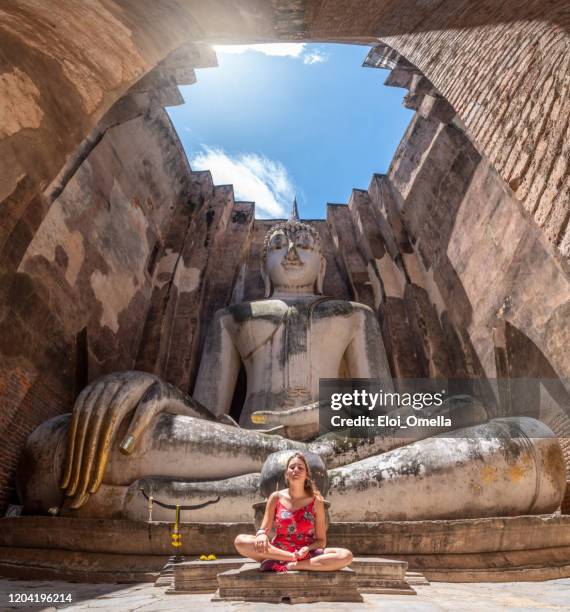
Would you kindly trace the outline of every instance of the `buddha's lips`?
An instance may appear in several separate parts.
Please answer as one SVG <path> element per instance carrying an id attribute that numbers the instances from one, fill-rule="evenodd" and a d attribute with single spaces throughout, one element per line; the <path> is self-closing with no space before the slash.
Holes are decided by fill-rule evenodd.
<path id="1" fill-rule="evenodd" d="M 290 262 L 282 262 L 281 265 L 286 268 L 290 267 L 293 268 L 302 267 L 305 265 L 301 262 L 292 262 L 288 261 Z"/>

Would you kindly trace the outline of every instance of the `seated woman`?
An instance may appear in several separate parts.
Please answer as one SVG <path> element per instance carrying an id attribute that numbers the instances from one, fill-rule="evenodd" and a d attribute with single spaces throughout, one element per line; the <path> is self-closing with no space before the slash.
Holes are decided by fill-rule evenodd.
<path id="1" fill-rule="evenodd" d="M 352 560 L 352 552 L 343 548 L 326 548 L 326 529 L 324 503 L 321 495 L 312 480 L 307 461 L 301 452 L 296 452 L 289 458 L 285 470 L 285 482 L 289 488 L 272 493 L 268 500 L 262 524 L 256 536 L 241 534 L 236 537 L 235 546 L 239 553 L 256 561 L 262 561 L 260 571 L 271 571 L 284 572 L 291 570 L 336 571 L 348 566 Z M 270 543 L 267 533 L 271 531 L 275 522 L 276 534 Z"/>

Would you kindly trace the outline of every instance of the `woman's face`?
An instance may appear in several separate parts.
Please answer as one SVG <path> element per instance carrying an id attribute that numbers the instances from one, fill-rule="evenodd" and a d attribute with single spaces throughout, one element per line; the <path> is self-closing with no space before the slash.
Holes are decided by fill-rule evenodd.
<path id="1" fill-rule="evenodd" d="M 287 481 L 289 482 L 299 480 L 303 483 L 307 476 L 307 470 L 305 465 L 302 459 L 295 457 L 289 462 L 286 473 Z"/>

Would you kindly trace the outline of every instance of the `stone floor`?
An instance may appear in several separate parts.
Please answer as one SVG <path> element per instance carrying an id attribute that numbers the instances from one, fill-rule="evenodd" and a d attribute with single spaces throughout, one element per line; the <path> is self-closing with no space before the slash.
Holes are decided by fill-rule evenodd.
<path id="1" fill-rule="evenodd" d="M 198 610 L 202 609 L 261 612 L 278 608 L 276 604 L 210 602 L 210 595 L 170 595 L 165 593 L 166 589 L 155 587 L 151 584 L 125 585 L 116 584 L 112 585 L 77 584 L 62 582 L 20 581 L 0 579 L 0 610 L 53 610 L 57 609 L 74 610 L 119 610 L 123 612 L 144 612 L 168 610 Z M 382 610 L 415 612 L 511 610 L 523 611 L 540 610 L 570 610 L 570 578 L 543 582 L 515 583 L 475 583 L 471 584 L 433 583 L 428 586 L 415 586 L 419 596 L 364 595 L 364 603 L 299 604 L 294 607 L 295 611 L 316 610 L 350 611 L 355 610 Z M 13 593 L 72 593 L 73 603 L 58 606 L 9 604 L 8 594 Z M 282 608 L 288 604 L 278 604 Z"/>

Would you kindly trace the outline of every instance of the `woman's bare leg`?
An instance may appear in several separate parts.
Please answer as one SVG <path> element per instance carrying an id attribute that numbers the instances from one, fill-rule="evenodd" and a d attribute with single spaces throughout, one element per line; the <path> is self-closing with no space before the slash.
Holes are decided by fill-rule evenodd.
<path id="1" fill-rule="evenodd" d="M 258 552 L 255 547 L 255 536 L 244 534 L 239 534 L 234 541 L 234 546 L 240 555 L 247 557 L 256 561 L 261 561 L 269 559 L 288 562 L 295 561 L 295 557 L 294 553 L 288 552 L 269 544 L 266 553 Z"/>
<path id="2" fill-rule="evenodd" d="M 342 548 L 326 548 L 322 555 L 317 556 L 310 559 L 288 563 L 287 568 L 293 570 L 326 571 L 334 571 L 339 570 L 347 566 L 352 562 L 353 556 L 349 550 Z"/>

